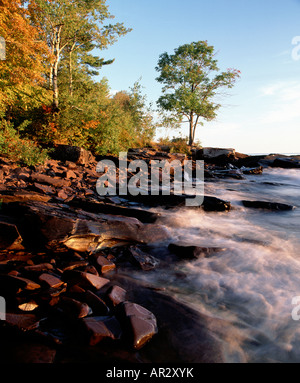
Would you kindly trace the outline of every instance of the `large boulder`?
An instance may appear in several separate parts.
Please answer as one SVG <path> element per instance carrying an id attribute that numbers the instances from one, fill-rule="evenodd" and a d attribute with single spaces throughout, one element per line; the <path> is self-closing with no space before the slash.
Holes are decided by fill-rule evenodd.
<path id="1" fill-rule="evenodd" d="M 79 165 L 86 165 L 95 160 L 94 156 L 88 151 L 80 147 L 68 145 L 57 145 L 54 149 L 50 154 L 51 158 L 60 161 L 69 161 L 75 163 Z"/>

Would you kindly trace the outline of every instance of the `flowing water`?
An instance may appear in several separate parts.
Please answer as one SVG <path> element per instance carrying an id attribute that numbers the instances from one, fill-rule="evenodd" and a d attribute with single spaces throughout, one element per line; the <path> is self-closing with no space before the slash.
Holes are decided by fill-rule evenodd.
<path id="1" fill-rule="evenodd" d="M 300 169 L 265 169 L 264 174 L 260 176 L 246 176 L 247 180 L 224 180 L 206 183 L 206 195 L 211 195 L 230 201 L 233 208 L 231 212 L 223 213 L 208 213 L 186 208 L 175 211 L 163 211 L 161 222 L 172 232 L 172 242 L 183 241 L 191 245 L 220 247 L 226 250 L 211 257 L 172 265 L 166 270 L 152 272 L 138 276 L 159 287 L 167 287 L 166 292 L 199 311 L 216 318 L 224 319 L 239 335 L 237 339 L 223 338 L 226 361 L 269 362 L 300 362 L 300 321 L 293 320 L 292 311 L 297 308 L 292 303 L 293 297 L 300 296 Z M 242 199 L 271 201 L 289 204 L 297 207 L 292 211 L 280 212 L 243 208 Z"/>

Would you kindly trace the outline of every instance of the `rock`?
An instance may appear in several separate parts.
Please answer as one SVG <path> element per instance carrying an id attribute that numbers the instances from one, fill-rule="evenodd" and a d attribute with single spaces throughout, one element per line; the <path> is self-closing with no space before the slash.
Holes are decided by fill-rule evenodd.
<path id="1" fill-rule="evenodd" d="M 108 315 L 110 310 L 109 309 L 104 301 L 98 296 L 89 290 L 85 292 L 84 298 L 85 302 L 90 306 L 95 316 L 104 316 Z"/>
<path id="2" fill-rule="evenodd" d="M 170 244 L 168 247 L 169 251 L 170 251 L 178 256 L 179 258 L 184 259 L 190 260 L 191 259 L 206 258 L 211 256 L 217 253 L 225 251 L 227 249 L 215 247 L 209 247 L 189 246 L 181 244 Z"/>
<path id="3" fill-rule="evenodd" d="M 76 270 L 72 270 L 70 271 L 65 271 L 63 274 L 62 278 L 65 282 L 74 284 L 78 284 L 83 287 L 92 288 L 98 290 L 110 282 L 109 280 L 89 273 L 77 271 Z"/>
<path id="4" fill-rule="evenodd" d="M 67 248 L 75 251 L 84 252 L 96 252 L 105 247 L 111 247 L 119 244 L 138 243 L 142 242 L 147 243 L 152 243 L 157 242 L 169 237 L 168 231 L 161 226 L 155 225 L 144 225 L 136 218 L 87 213 L 82 211 L 74 210 L 54 204 L 45 204 L 31 203 L 22 205 L 14 205 L 13 209 L 8 209 L 11 214 L 15 214 L 25 218 L 21 233 L 24 240 L 25 236 L 28 245 L 45 246 L 56 251 L 61 251 Z"/>
<path id="5" fill-rule="evenodd" d="M 40 306 L 34 301 L 28 301 L 30 302 L 26 302 L 19 305 L 18 308 L 23 311 L 28 312 L 33 311 Z"/>
<path id="6" fill-rule="evenodd" d="M 127 297 L 127 291 L 122 288 L 116 285 L 115 285 L 111 287 L 107 293 L 108 293 L 108 296 L 114 306 L 116 306 L 121 303 L 125 302 Z"/>
<path id="7" fill-rule="evenodd" d="M 288 168 L 300 168 L 300 161 L 296 159 L 292 158 L 276 158 L 271 166 L 273 167 Z"/>
<path id="8" fill-rule="evenodd" d="M 126 317 L 130 325 L 131 331 L 131 341 L 135 349 L 139 350 L 158 332 L 156 319 L 153 313 L 138 304 L 126 301 L 128 302 L 122 303 L 120 310 L 122 310 L 122 314 Z"/>
<path id="9" fill-rule="evenodd" d="M 39 281 L 47 285 L 51 288 L 58 288 L 64 284 L 64 282 L 60 279 L 57 277 L 48 273 L 44 273 L 39 276 Z"/>
<path id="10" fill-rule="evenodd" d="M 227 211 L 231 210 L 231 206 L 230 202 L 219 199 L 215 197 L 207 196 L 204 197 L 204 202 L 202 206 L 205 211 L 216 211 L 220 212 L 223 211 Z"/>
<path id="11" fill-rule="evenodd" d="M 115 317 L 89 317 L 91 318 L 86 318 L 82 321 L 86 330 L 87 330 L 89 339 L 89 345 L 94 346 L 106 338 L 111 338 L 109 339 L 117 340 L 121 338 L 122 332 L 121 326 Z"/>
<path id="12" fill-rule="evenodd" d="M 63 190 L 59 190 L 57 194 L 58 198 L 62 199 L 63 200 L 69 199 L 67 198 L 69 197 L 68 194 L 66 194 L 65 190 L 61 189 Z"/>
<path id="13" fill-rule="evenodd" d="M 41 194 L 35 192 L 25 191 L 19 191 L 15 192 L 7 191 L 2 191 L 4 192 L 0 192 L 0 199 L 2 203 L 23 202 L 29 201 L 44 202 L 48 202 L 51 198 L 51 196 L 49 196 Z"/>
<path id="14" fill-rule="evenodd" d="M 143 223 L 154 223 L 160 216 L 160 214 L 156 213 L 149 212 L 145 210 L 129 208 L 120 206 L 117 206 L 113 204 L 107 203 L 97 203 L 79 199 L 75 197 L 69 204 L 74 207 L 79 207 L 84 210 L 89 212 L 107 214 L 114 215 L 118 215 L 126 217 L 133 217 L 137 219 Z"/>
<path id="15" fill-rule="evenodd" d="M 131 246 L 128 250 L 129 261 L 136 265 L 140 268 L 145 271 L 147 271 L 151 270 L 155 268 L 159 265 L 159 260 L 152 256 L 148 254 L 147 254 L 137 247 L 135 247 Z"/>
<path id="16" fill-rule="evenodd" d="M 38 183 L 51 185 L 55 187 L 67 187 L 71 185 L 71 182 L 68 180 L 57 178 L 51 177 L 43 174 L 37 173 L 32 173 L 31 176 L 32 181 L 37 181 Z"/>
<path id="17" fill-rule="evenodd" d="M 59 301 L 59 307 L 71 318 L 79 318 L 77 319 L 83 318 L 91 314 L 92 312 L 91 308 L 86 304 L 71 298 L 62 296 Z"/>
<path id="18" fill-rule="evenodd" d="M 49 263 L 41 263 L 41 264 L 25 266 L 24 269 L 25 271 L 30 272 L 39 272 L 50 271 L 54 269 L 53 265 Z"/>
<path id="19" fill-rule="evenodd" d="M 39 320 L 37 318 L 34 314 L 20 314 L 6 313 L 6 317 L 5 321 L 9 326 L 16 327 L 20 330 L 25 331 L 33 330 L 34 329 L 38 328 L 39 324 Z"/>
<path id="20" fill-rule="evenodd" d="M 50 154 L 51 158 L 52 158 L 59 161 L 67 161 L 72 162 L 79 165 L 87 165 L 91 162 L 95 160 L 95 159 L 92 154 L 88 151 L 82 148 L 74 146 L 66 145 L 57 145 L 54 149 Z"/>
<path id="21" fill-rule="evenodd" d="M 241 170 L 243 173 L 243 174 L 250 175 L 254 174 L 255 175 L 259 175 L 263 173 L 263 167 L 261 166 L 254 168 L 248 168 L 242 167 Z"/>
<path id="22" fill-rule="evenodd" d="M 8 250 L 13 249 L 18 249 L 22 248 L 21 244 L 22 242 L 22 238 L 20 234 L 16 225 L 6 222 L 3 220 L 5 219 L 0 217 L 0 250 L 4 249 Z"/>
<path id="23" fill-rule="evenodd" d="M 116 267 L 114 263 L 106 259 L 105 257 L 101 256 L 97 256 L 96 261 L 97 265 L 99 268 L 102 274 L 104 274 L 115 269 Z"/>
<path id="24" fill-rule="evenodd" d="M 206 147 L 208 148 L 203 148 L 198 150 L 196 156 L 197 154 L 197 159 L 207 159 L 216 158 L 222 156 L 227 156 L 227 157 L 231 156 L 235 156 L 235 149 L 230 149 L 214 148 Z"/>
<path id="25" fill-rule="evenodd" d="M 55 192 L 55 188 L 50 186 L 37 183 L 34 183 L 34 185 L 35 189 L 39 192 L 42 192 L 46 194 L 54 194 Z"/>
<path id="26" fill-rule="evenodd" d="M 66 171 L 64 175 L 66 177 L 64 178 L 71 179 L 76 179 L 77 177 L 77 176 L 73 170 L 70 170 Z"/>
<path id="27" fill-rule="evenodd" d="M 250 208 L 263 209 L 275 211 L 290 211 L 294 209 L 296 207 L 289 205 L 280 203 L 276 203 L 263 201 L 244 201 L 246 200 L 242 201 L 242 202 L 245 207 Z"/>
<path id="28" fill-rule="evenodd" d="M 0 289 L 1 291 L 6 288 L 7 291 L 14 290 L 18 291 L 18 289 L 23 289 L 31 291 L 35 290 L 40 289 L 41 286 L 33 281 L 32 281 L 28 279 L 16 276 L 10 275 L 0 275 Z"/>

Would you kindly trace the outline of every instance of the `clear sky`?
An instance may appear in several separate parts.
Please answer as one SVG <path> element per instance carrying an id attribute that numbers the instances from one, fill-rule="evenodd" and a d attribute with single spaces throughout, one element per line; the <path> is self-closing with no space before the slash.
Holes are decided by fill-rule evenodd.
<path id="1" fill-rule="evenodd" d="M 300 0 L 107 0 L 111 14 L 115 15 L 114 22 L 122 22 L 133 30 L 108 49 L 101 52 L 103 58 L 116 58 L 112 65 L 102 68 L 100 77 L 107 77 L 112 91 L 127 90 L 140 78 L 149 102 L 155 104 L 161 93 L 161 85 L 155 80 L 158 74 L 155 70 L 160 54 L 164 52 L 173 53 L 178 46 L 195 41 L 206 40 L 218 51 L 217 59 L 221 70 L 236 68 L 242 72 L 241 78 L 233 89 L 229 90 L 230 96 L 223 99 L 217 118 L 214 122 L 205 122 L 203 127 L 199 125 L 196 137 L 205 146 L 235 148 L 238 152 L 251 153 L 300 153 Z M 188 136 L 187 127 L 180 131 L 159 131 L 157 136 Z"/>

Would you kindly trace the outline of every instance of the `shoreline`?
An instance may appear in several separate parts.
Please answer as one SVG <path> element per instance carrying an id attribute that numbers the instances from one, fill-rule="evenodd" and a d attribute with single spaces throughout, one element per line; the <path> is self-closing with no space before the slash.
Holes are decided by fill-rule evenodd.
<path id="1" fill-rule="evenodd" d="M 0 194 L 1 203 L 0 222 L 2 229 L 0 235 L 0 295 L 5 297 L 9 312 L 6 321 L 0 324 L 1 334 L 7 336 L 8 351 L 3 360 L 21 360 L 32 363 L 41 362 L 61 363 L 72 358 L 72 347 L 77 348 L 77 356 L 73 355 L 73 361 L 79 362 L 88 355 L 110 361 L 114 358 L 124 361 L 160 362 L 164 353 L 156 355 L 155 351 L 163 346 L 171 351 L 165 362 L 215 363 L 223 361 L 221 344 L 215 340 L 212 331 L 221 332 L 226 323 L 203 316 L 152 287 L 133 280 L 122 274 L 122 267 L 146 272 L 159 267 L 168 267 L 168 262 L 179 262 L 182 258 L 191 259 L 221 251 L 216 248 L 188 248 L 174 244 L 168 253 L 157 259 L 146 252 L 145 245 L 173 242 L 164 227 L 155 223 L 159 216 L 149 211 L 147 205 L 179 209 L 183 202 L 181 198 L 150 196 L 132 197 L 125 203 L 113 197 L 98 197 L 93 189 L 99 175 L 94 171 L 97 161 L 88 154 L 86 162 L 81 159 L 77 163 L 69 160 L 50 160 L 43 166 L 31 168 L 19 168 L 2 158 L 0 168 L 4 180 Z M 262 159 L 243 155 L 234 159 L 231 154 L 220 157 L 209 158 L 206 164 L 205 173 L 207 181 L 227 178 L 240 179 L 246 174 L 260 175 L 263 170 Z M 202 208 L 210 215 L 215 211 L 231 211 L 230 203 L 210 196 Z M 248 208 L 265 208 L 275 211 L 289 210 L 293 207 L 275 202 L 267 204 L 258 200 L 256 205 Z M 147 149 L 130 151 L 132 158 L 148 159 L 160 157 L 160 153 Z M 28 349 L 28 355 L 20 355 L 17 350 L 21 344 Z M 276 163 L 277 157 L 264 159 L 265 164 Z M 188 335 L 183 342 L 183 334 L 187 334 L 186 321 L 190 321 Z M 278 165 L 293 166 L 297 164 L 284 161 Z M 10 338 L 16 339 L 15 346 L 9 346 Z M 169 154 L 168 160 L 176 159 L 176 154 Z M 66 329 L 66 323 L 70 324 L 71 336 Z M 38 352 L 41 348 L 46 350 L 42 357 Z M 139 202 L 137 206 L 130 205 L 130 201 Z M 75 332 L 79 337 L 79 342 L 74 341 Z M 247 163 L 258 167 L 244 167 Z M 195 334 L 199 335 L 195 344 Z"/>

